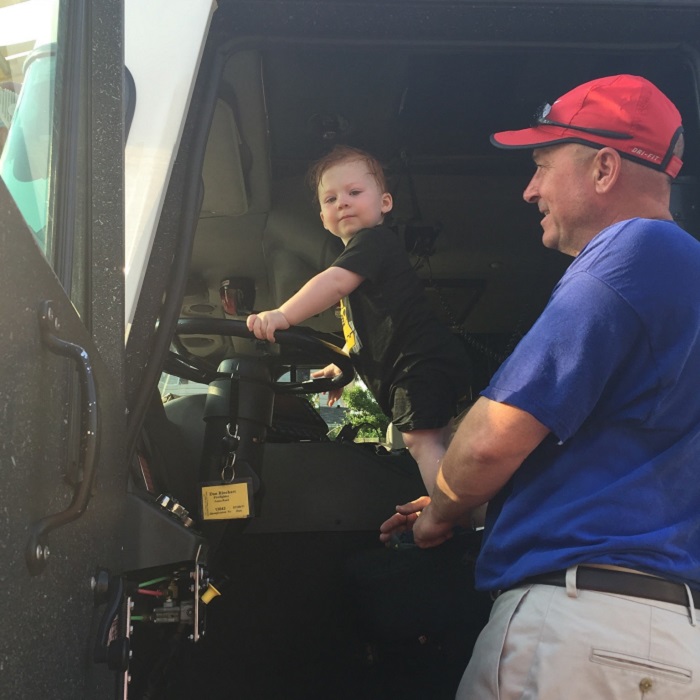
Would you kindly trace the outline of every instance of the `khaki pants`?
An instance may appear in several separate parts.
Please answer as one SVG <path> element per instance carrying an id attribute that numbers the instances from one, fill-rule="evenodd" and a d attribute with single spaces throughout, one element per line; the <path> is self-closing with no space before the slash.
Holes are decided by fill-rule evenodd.
<path id="1" fill-rule="evenodd" d="M 695 610 L 683 606 L 591 591 L 537 584 L 506 591 L 495 601 L 490 620 L 480 636 L 457 693 L 457 700 L 700 700 L 700 626 L 695 626 Z"/>

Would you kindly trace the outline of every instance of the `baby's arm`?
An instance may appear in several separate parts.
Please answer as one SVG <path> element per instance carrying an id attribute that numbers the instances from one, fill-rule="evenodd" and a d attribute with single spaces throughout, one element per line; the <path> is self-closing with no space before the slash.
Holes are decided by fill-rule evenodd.
<path id="1" fill-rule="evenodd" d="M 340 267 L 331 267 L 309 280 L 300 290 L 277 309 L 250 315 L 247 319 L 247 326 L 257 338 L 274 342 L 274 334 L 276 330 L 289 328 L 331 307 L 359 286 L 365 278 L 355 273 Z"/>

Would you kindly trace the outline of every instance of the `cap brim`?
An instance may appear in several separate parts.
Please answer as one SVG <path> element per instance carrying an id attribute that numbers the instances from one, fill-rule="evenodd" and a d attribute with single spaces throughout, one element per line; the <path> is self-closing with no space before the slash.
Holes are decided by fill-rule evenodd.
<path id="1" fill-rule="evenodd" d="M 499 132 L 490 135 L 490 140 L 493 145 L 502 149 L 529 149 L 540 148 L 567 143 L 576 143 L 594 148 L 610 147 L 618 151 L 621 156 L 655 170 L 666 173 L 672 178 L 676 177 L 682 166 L 682 160 L 675 155 L 671 157 L 667 163 L 656 164 L 639 157 L 632 153 L 622 150 L 618 141 L 600 137 L 593 140 L 586 139 L 566 129 L 561 129 L 561 135 L 557 136 L 546 132 L 540 128 L 527 128 L 522 130 Z"/>
<path id="2" fill-rule="evenodd" d="M 524 149 L 551 145 L 568 141 L 573 138 L 568 135 L 554 136 L 553 134 L 544 132 L 541 128 L 528 128 L 520 130 L 508 131 L 494 133 L 490 137 L 491 142 L 494 146 L 505 149 Z"/>

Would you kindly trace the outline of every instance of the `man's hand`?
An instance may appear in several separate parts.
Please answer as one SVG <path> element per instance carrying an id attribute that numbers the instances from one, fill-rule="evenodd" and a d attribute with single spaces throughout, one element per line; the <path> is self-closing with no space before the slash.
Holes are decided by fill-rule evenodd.
<path id="1" fill-rule="evenodd" d="M 285 315 L 277 309 L 249 315 L 246 321 L 247 328 L 259 339 L 271 342 L 275 342 L 275 330 L 287 330 L 291 326 Z"/>
<path id="2" fill-rule="evenodd" d="M 335 364 L 329 364 L 324 368 L 311 373 L 311 378 L 332 378 L 343 373 Z M 343 387 L 338 387 L 328 391 L 328 406 L 331 407 L 342 397 Z"/>
<path id="3" fill-rule="evenodd" d="M 423 496 L 410 502 L 396 507 L 397 512 L 380 525 L 380 541 L 384 543 L 390 542 L 392 537 L 401 533 L 412 530 L 422 510 L 430 504 L 430 497 Z"/>
<path id="4" fill-rule="evenodd" d="M 440 521 L 436 521 L 433 514 L 436 509 L 428 505 L 421 513 L 419 518 L 414 522 L 413 531 L 414 543 L 421 548 L 431 548 L 442 544 L 453 536 L 454 532 L 454 524 L 450 522 Z"/>

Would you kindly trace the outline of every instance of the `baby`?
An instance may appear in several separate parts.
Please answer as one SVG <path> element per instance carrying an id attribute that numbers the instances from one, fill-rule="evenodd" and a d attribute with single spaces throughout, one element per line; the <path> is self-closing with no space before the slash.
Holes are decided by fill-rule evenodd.
<path id="1" fill-rule="evenodd" d="M 394 231 L 383 225 L 385 216 L 393 205 L 381 164 L 368 153 L 345 146 L 338 146 L 313 166 L 310 176 L 318 197 L 321 221 L 328 231 L 342 240 L 345 248 L 329 268 L 315 276 L 279 308 L 250 315 L 246 324 L 257 338 L 274 342 L 276 330 L 296 325 L 340 302 L 345 345 L 357 371 L 383 410 L 402 434 L 406 446 L 418 465 L 426 489 L 431 492 L 450 433 L 450 426 L 458 401 L 468 395 L 470 363 L 462 344 L 436 317 L 424 292 L 423 285 L 413 269 L 402 242 Z M 313 373 L 313 377 L 329 377 L 340 373 L 335 364 Z M 339 398 L 342 390 L 334 390 L 329 397 L 329 406 Z"/>

